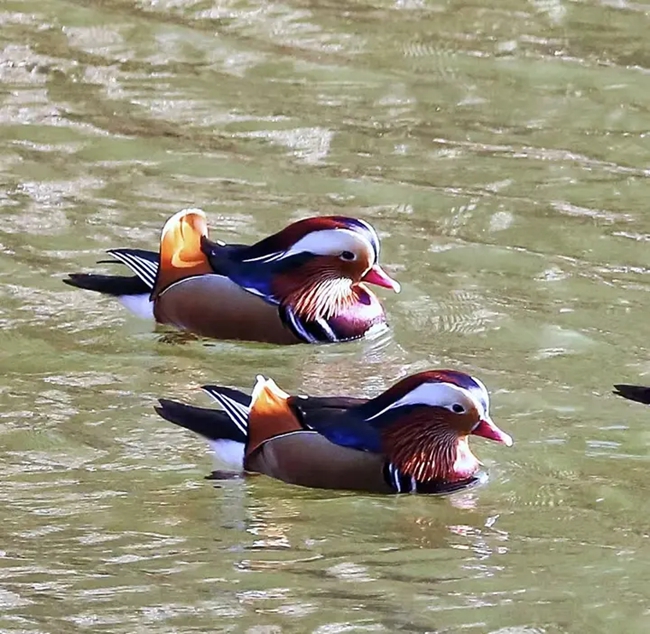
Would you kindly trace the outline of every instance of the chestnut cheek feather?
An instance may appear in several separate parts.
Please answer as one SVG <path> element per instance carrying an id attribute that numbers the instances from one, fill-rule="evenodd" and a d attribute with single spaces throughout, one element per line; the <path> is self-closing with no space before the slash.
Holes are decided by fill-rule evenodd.
<path id="1" fill-rule="evenodd" d="M 438 480 L 453 481 L 463 479 L 473 474 L 478 468 L 478 462 L 469 449 L 467 442 L 461 444 L 463 439 L 442 420 L 432 417 L 428 411 L 425 415 L 420 414 L 412 415 L 410 420 L 397 422 L 385 429 L 382 434 L 382 439 L 385 453 L 391 462 L 403 472 L 419 481 Z"/>
<path id="2" fill-rule="evenodd" d="M 342 277 L 338 258 L 324 257 L 315 259 L 288 273 L 277 276 L 273 286 L 273 292 L 282 304 L 289 307 L 300 317 L 312 321 L 319 318 L 328 319 L 342 312 L 357 301 L 358 297 L 348 277 Z"/>
<path id="3" fill-rule="evenodd" d="M 473 405 L 466 404 L 467 408 L 466 412 L 463 414 L 454 414 L 446 418 L 447 425 L 456 432 L 457 436 L 462 437 L 467 436 L 476 425 L 476 421 L 480 418 L 478 411 Z"/>

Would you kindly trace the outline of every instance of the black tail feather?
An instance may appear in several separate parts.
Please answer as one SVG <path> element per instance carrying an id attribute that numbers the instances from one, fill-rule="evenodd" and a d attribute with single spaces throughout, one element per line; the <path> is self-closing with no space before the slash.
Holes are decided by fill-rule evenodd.
<path id="1" fill-rule="evenodd" d="M 614 393 L 627 399 L 644 404 L 650 404 L 650 387 L 633 385 L 620 384 L 616 384 Z"/>
<path id="2" fill-rule="evenodd" d="M 224 411 L 197 407 L 166 399 L 159 399 L 160 405 L 153 407 L 159 415 L 170 422 L 194 432 L 209 440 L 230 440 L 245 443 L 247 439 L 246 436 Z"/>
<path id="3" fill-rule="evenodd" d="M 137 276 L 120 276 L 82 273 L 69 274 L 68 278 L 61 280 L 66 284 L 73 287 L 94 291 L 114 296 L 149 294 L 151 289 Z"/>

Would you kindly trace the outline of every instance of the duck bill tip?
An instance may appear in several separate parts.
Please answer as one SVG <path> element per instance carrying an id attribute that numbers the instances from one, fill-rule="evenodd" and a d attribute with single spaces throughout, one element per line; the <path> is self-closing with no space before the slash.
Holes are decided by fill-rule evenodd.
<path id="1" fill-rule="evenodd" d="M 378 264 L 374 264 L 364 276 L 363 275 L 362 281 L 393 290 L 394 292 L 399 293 L 401 289 L 401 287 L 399 283 L 388 275 Z"/>
<path id="2" fill-rule="evenodd" d="M 513 441 L 512 437 L 497 427 L 491 419 L 487 418 L 486 419 L 482 419 L 472 432 L 472 434 L 478 436 L 503 444 L 508 447 L 512 446 L 514 441 Z"/>

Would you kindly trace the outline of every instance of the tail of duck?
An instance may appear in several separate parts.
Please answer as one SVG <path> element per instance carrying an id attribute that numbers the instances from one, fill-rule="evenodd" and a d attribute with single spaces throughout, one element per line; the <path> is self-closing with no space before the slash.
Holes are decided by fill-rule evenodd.
<path id="1" fill-rule="evenodd" d="M 69 286 L 97 292 L 115 297 L 126 307 L 137 315 L 144 318 L 153 319 L 153 307 L 149 297 L 154 286 L 159 266 L 159 254 L 154 252 L 138 249 L 124 249 L 110 249 L 108 253 L 131 269 L 135 275 L 130 276 L 77 273 L 70 274 L 63 282 Z"/>
<path id="2" fill-rule="evenodd" d="M 199 434 L 209 442 L 217 459 L 226 466 L 236 471 L 243 471 L 244 454 L 248 436 L 248 408 L 250 397 L 234 389 L 217 386 L 206 386 L 202 388 L 223 406 L 223 411 L 192 406 L 168 399 L 161 399 L 155 409 L 160 416 L 172 423 Z"/>
<path id="3" fill-rule="evenodd" d="M 645 404 L 650 404 L 650 387 L 633 385 L 619 384 L 613 386 L 615 389 L 614 393 L 627 399 Z"/>
<path id="4" fill-rule="evenodd" d="M 121 276 L 81 273 L 73 273 L 68 275 L 68 278 L 61 280 L 67 285 L 85 290 L 89 290 L 117 297 L 125 295 L 137 295 L 144 294 L 148 297 L 150 290 L 142 280 L 135 276 Z"/>
<path id="5" fill-rule="evenodd" d="M 154 318 L 152 301 L 166 288 L 178 280 L 194 275 L 213 272 L 207 258 L 201 251 L 201 240 L 207 236 L 207 225 L 205 215 L 200 209 L 185 209 L 175 214 L 166 222 L 161 235 L 160 252 L 126 248 L 110 249 L 108 253 L 129 268 L 136 275 L 132 276 L 121 276 L 79 273 L 70 274 L 63 282 L 74 287 L 98 292 L 116 297 L 130 310 L 142 317 Z"/>
<path id="6" fill-rule="evenodd" d="M 192 406 L 168 399 L 159 399 L 159 405 L 154 408 L 161 417 L 172 423 L 196 433 L 209 441 L 224 440 L 230 440 L 241 443 L 246 443 L 246 436 L 238 425 L 234 424 L 226 412 L 212 409 Z"/>

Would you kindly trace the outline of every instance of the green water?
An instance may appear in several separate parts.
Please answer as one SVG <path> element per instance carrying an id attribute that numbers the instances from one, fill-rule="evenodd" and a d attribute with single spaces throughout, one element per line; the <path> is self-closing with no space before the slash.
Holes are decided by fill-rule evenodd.
<path id="1" fill-rule="evenodd" d="M 649 291 L 650 49 L 648 5 L 624 1 L 328 2 L 284 2 L 149 0 L 5 0 L 0 7 L 0 373 L 0 632 L 9 634 L 242 632 L 248 634 L 382 632 L 535 634 L 649 631 L 650 408 L 611 396 L 612 382 L 650 381 L 648 338 Z M 261 477 L 213 484 L 202 479 L 213 465 L 204 442 L 156 417 L 151 404 L 161 395 L 207 405 L 196 385 L 212 381 L 247 388 L 261 371 L 289 390 L 372 395 L 411 371 L 440 366 L 456 367 L 481 377 L 492 393 L 494 420 L 517 441 L 512 449 L 475 439 L 473 449 L 491 470 L 487 486 L 450 498 L 384 497 L 300 489 Z M 109 299 L 71 289 L 59 281 L 69 271 L 92 270 L 107 247 L 155 247 L 165 218 L 187 205 L 206 209 L 213 237 L 241 242 L 256 240 L 296 218 L 318 213 L 355 215 L 373 222 L 383 238 L 382 263 L 404 286 L 400 296 L 381 291 L 393 327 L 391 338 L 376 342 L 282 349 L 255 345 L 193 341 L 148 326 Z"/>

